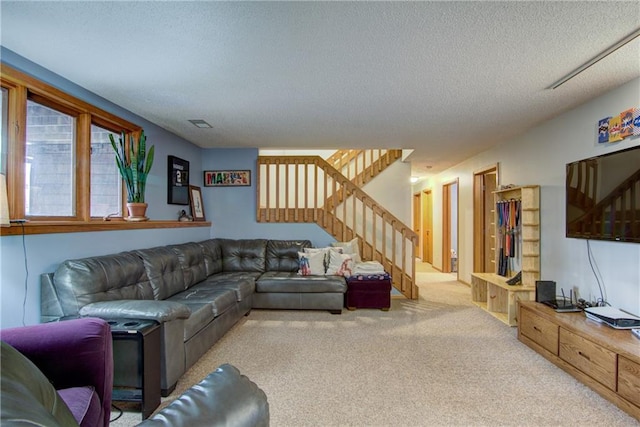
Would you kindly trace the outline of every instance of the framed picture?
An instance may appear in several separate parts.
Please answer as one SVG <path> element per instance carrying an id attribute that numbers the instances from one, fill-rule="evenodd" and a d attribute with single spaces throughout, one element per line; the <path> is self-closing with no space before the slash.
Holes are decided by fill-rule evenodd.
<path id="1" fill-rule="evenodd" d="M 189 162 L 174 156 L 168 155 L 168 195 L 167 204 L 188 205 L 190 200 L 189 191 Z"/>
<path id="2" fill-rule="evenodd" d="M 204 186 L 251 186 L 251 174 L 250 170 L 213 170 L 211 171 L 204 171 Z"/>
<path id="3" fill-rule="evenodd" d="M 194 221 L 205 221 L 205 214 L 201 191 L 200 187 L 196 186 L 189 186 L 190 205 L 191 209 L 192 216 Z"/>

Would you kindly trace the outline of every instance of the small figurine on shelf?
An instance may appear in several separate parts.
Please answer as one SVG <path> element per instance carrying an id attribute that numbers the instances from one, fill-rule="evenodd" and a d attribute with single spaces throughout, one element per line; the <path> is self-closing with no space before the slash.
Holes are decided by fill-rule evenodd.
<path id="1" fill-rule="evenodd" d="M 182 222 L 194 221 L 193 220 L 193 218 L 189 215 L 187 214 L 185 210 L 182 210 L 178 212 L 179 216 L 178 220 Z"/>

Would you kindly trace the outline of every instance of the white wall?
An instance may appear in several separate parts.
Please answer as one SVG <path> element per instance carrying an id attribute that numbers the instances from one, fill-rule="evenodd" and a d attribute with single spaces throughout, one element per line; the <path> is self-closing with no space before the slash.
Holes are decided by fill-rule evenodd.
<path id="1" fill-rule="evenodd" d="M 392 164 L 373 180 L 363 186 L 363 190 L 369 194 L 373 199 L 384 207 L 401 221 L 412 228 L 411 213 L 411 208 L 412 192 L 410 184 L 411 170 L 411 164 L 398 160 Z"/>
<path id="2" fill-rule="evenodd" d="M 634 137 L 615 144 L 597 144 L 597 123 L 599 119 L 619 113 L 631 107 L 640 107 L 640 78 L 628 83 L 534 128 L 504 145 L 471 158 L 424 182 L 418 183 L 413 192 L 428 188 L 432 189 L 434 210 L 433 217 L 434 267 L 442 268 L 442 211 L 442 184 L 459 177 L 459 279 L 469 284 L 473 265 L 473 172 L 499 163 L 499 184 L 541 185 L 541 279 L 555 280 L 558 287 L 567 290 L 576 286 L 584 299 L 598 298 L 600 293 L 587 257 L 587 240 L 565 238 L 565 167 L 568 162 L 634 146 L 640 145 L 640 138 Z M 603 280 L 609 303 L 613 306 L 640 314 L 640 244 L 598 241 L 591 241 L 591 248 Z"/>

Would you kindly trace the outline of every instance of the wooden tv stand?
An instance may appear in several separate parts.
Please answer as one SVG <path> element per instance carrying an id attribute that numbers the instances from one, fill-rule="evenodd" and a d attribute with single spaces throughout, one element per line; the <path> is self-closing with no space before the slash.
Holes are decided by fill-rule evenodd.
<path id="1" fill-rule="evenodd" d="M 533 301 L 519 301 L 518 339 L 579 380 L 632 416 L 640 420 L 640 340 L 633 336 L 629 330 L 618 330 L 586 318 L 584 313 L 557 313 L 549 307 Z"/>

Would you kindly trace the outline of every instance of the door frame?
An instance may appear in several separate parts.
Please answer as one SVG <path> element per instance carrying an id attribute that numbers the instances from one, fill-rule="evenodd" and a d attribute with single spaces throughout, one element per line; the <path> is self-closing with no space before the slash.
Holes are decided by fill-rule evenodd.
<path id="1" fill-rule="evenodd" d="M 486 235 L 489 231 L 486 226 L 486 220 L 488 215 L 494 216 L 493 205 L 487 206 L 485 201 L 490 195 L 486 193 L 494 190 L 487 190 L 485 184 L 485 176 L 491 174 L 496 174 L 495 183 L 497 189 L 499 183 L 499 162 L 474 172 L 473 177 L 473 272 L 485 272 L 486 268 L 486 250 L 485 241 Z"/>
<path id="2" fill-rule="evenodd" d="M 418 235 L 417 254 L 421 255 L 424 242 L 422 234 L 422 215 L 423 217 L 422 207 L 421 192 L 413 193 L 412 204 L 412 228 L 414 232 Z"/>
<path id="3" fill-rule="evenodd" d="M 421 253 L 423 262 L 433 264 L 433 208 L 432 193 L 431 189 L 424 189 L 421 194 L 422 204 L 422 238 L 424 243 L 422 247 L 422 253 Z"/>
<path id="4" fill-rule="evenodd" d="M 450 253 L 451 255 L 451 233 L 452 229 L 451 218 L 451 188 L 453 185 L 457 185 L 456 199 L 457 203 L 456 206 L 457 220 L 455 225 L 458 232 L 457 234 L 458 258 L 458 265 L 460 265 L 459 244 L 459 196 L 460 190 L 458 177 L 455 179 L 442 184 L 442 268 L 442 272 L 447 273 L 451 273 Z M 456 275 L 458 275 L 460 270 L 458 267 Z"/>

